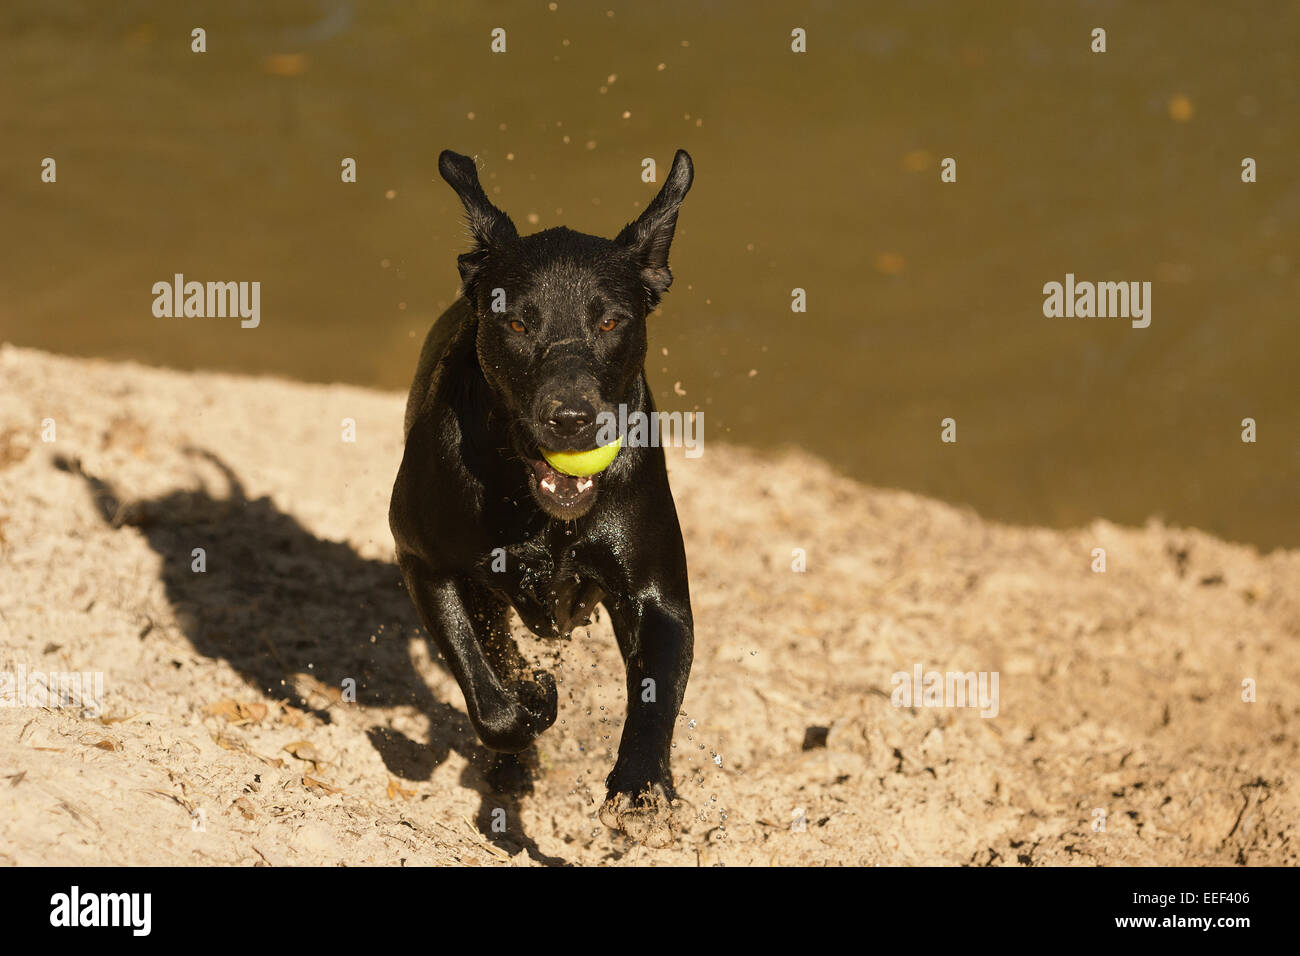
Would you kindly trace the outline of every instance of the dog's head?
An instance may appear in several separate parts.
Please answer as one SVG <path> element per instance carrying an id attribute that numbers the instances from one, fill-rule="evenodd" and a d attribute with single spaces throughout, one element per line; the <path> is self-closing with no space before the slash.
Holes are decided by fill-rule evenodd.
<path id="1" fill-rule="evenodd" d="M 568 520 L 585 514 L 594 502 L 600 475 L 572 476 L 553 468 L 542 452 L 585 452 L 597 448 L 602 425 L 631 397 L 642 373 L 647 345 L 645 321 L 671 283 L 668 256 L 680 206 L 693 180 L 693 166 L 688 153 L 678 150 L 664 186 L 642 215 L 610 240 L 559 227 L 522 237 L 509 217 L 489 201 L 479 181 L 473 159 L 446 150 L 441 154 L 438 169 L 463 202 L 475 247 L 457 258 L 464 294 L 477 314 L 477 354 L 483 373 L 511 418 L 514 449 L 532 468 L 531 485 L 540 506 L 551 516 Z"/>

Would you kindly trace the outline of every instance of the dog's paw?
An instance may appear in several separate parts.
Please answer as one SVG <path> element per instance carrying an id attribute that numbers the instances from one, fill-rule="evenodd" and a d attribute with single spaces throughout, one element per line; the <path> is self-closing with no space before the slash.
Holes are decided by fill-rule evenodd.
<path id="1" fill-rule="evenodd" d="M 554 678 L 546 672 L 536 671 L 534 681 L 511 681 L 505 685 L 506 696 L 500 705 L 474 716 L 474 727 L 480 739 L 487 748 L 496 752 L 517 754 L 531 746 L 537 737 L 555 722 L 558 712 L 558 695 Z"/>
<path id="2" fill-rule="evenodd" d="M 558 713 L 558 693 L 555 679 L 550 673 L 538 670 L 533 673 L 533 681 L 513 681 L 508 686 L 508 690 L 523 713 L 526 726 L 534 737 L 539 735 L 555 723 Z"/>
<path id="3" fill-rule="evenodd" d="M 675 844 L 689 821 L 689 809 L 685 802 L 674 795 L 663 784 L 654 784 L 639 793 L 619 792 L 610 794 L 599 811 L 599 819 L 607 827 L 621 832 L 632 840 L 652 848 L 664 848 Z"/>

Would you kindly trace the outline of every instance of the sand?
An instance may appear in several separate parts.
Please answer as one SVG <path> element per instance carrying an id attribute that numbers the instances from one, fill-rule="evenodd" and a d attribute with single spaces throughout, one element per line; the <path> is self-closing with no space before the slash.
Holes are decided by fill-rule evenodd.
<path id="1" fill-rule="evenodd" d="M 1117 527 L 1102 520 L 1069 532 L 999 525 L 938 501 L 861 485 L 798 451 L 772 456 L 711 443 L 697 460 L 670 453 L 670 473 L 686 539 L 697 628 L 695 666 L 676 734 L 674 769 L 690 822 L 676 846 L 656 850 L 632 843 L 596 820 L 623 712 L 621 665 L 606 618 L 564 642 L 526 641 L 526 651 L 560 680 L 561 717 L 541 739 L 535 793 L 514 801 L 495 797 L 482 781 L 485 754 L 468 725 L 459 689 L 426 645 L 393 563 L 386 504 L 401 451 L 402 395 L 73 359 L 5 346 L 0 357 L 0 673 L 101 672 L 103 699 L 0 707 L 0 863 L 220 865 L 838 864 L 893 865 L 1297 864 L 1296 728 L 1300 715 L 1300 551 L 1261 554 L 1190 529 Z M 895 706 L 893 675 L 921 670 L 998 675 L 997 716 L 967 707 Z M 1106 549 L 1106 572 L 1093 571 L 1093 548 Z M 355 421 L 356 442 L 343 441 L 343 419 Z M 805 551 L 806 571 L 793 570 L 795 548 Z M 207 570 L 191 569 L 201 547 Z"/>

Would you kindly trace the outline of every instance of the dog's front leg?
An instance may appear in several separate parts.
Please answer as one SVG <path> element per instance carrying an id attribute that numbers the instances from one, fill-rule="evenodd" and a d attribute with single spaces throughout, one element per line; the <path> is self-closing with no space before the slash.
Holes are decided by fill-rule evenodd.
<path id="1" fill-rule="evenodd" d="M 453 576 L 434 575 L 419 559 L 405 556 L 398 559 L 412 599 L 424 625 L 450 667 L 464 694 L 469 718 L 485 747 L 505 753 L 521 753 L 557 719 L 558 697 L 554 677 L 543 671 L 534 672 L 534 681 L 513 681 L 505 685 L 490 663 L 487 652 L 495 615 L 490 612 L 490 596 L 473 584 Z"/>
<path id="2" fill-rule="evenodd" d="M 693 625 L 688 604 L 672 607 L 657 599 L 615 603 L 610 609 L 613 626 L 626 667 L 628 705 L 616 763 L 607 780 L 607 799 L 599 814 L 603 823 L 651 846 L 666 846 L 676 838 L 679 829 L 670 761 L 673 731 L 686 688 L 693 656 Z"/>

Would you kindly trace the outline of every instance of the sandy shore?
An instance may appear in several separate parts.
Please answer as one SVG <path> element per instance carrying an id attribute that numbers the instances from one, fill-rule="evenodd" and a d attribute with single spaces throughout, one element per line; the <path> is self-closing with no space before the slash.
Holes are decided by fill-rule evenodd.
<path id="1" fill-rule="evenodd" d="M 774 458 L 710 443 L 701 459 L 669 458 L 691 563 L 697 659 L 676 737 L 675 773 L 694 820 L 678 847 L 656 851 L 630 844 L 595 820 L 623 711 L 621 666 L 606 620 L 562 643 L 525 645 L 561 682 L 561 720 L 542 738 L 535 794 L 510 803 L 488 793 L 458 687 L 428 651 L 394 565 L 385 512 L 400 449 L 403 396 L 354 388 L 157 370 L 2 347 L 0 376 L 0 673 L 102 672 L 103 707 L 0 707 L 0 861 L 13 864 L 882 864 L 1296 864 L 1300 859 L 1296 729 L 1300 718 L 1300 551 L 1260 554 L 1189 529 L 1117 527 L 1102 521 L 1068 533 L 996 525 L 939 502 L 853 483 L 800 453 Z M 971 707 L 894 707 L 891 674 L 923 670 L 997 673 L 998 715 L 987 718 Z M 1106 573 L 1089 568 L 1097 547 L 1107 550 Z M 341 441 L 343 418 L 356 421 L 356 442 Z M 793 549 L 806 551 L 806 573 L 791 570 Z M 58 458 L 80 461 L 85 475 L 55 466 Z M 194 548 L 204 549 L 206 572 L 192 571 Z M 1244 679 L 1255 681 L 1257 700 L 1242 701 Z M 355 703 L 339 690 L 348 677 L 358 685 Z M 41 441 L 44 419 L 54 421 L 54 442 Z"/>

